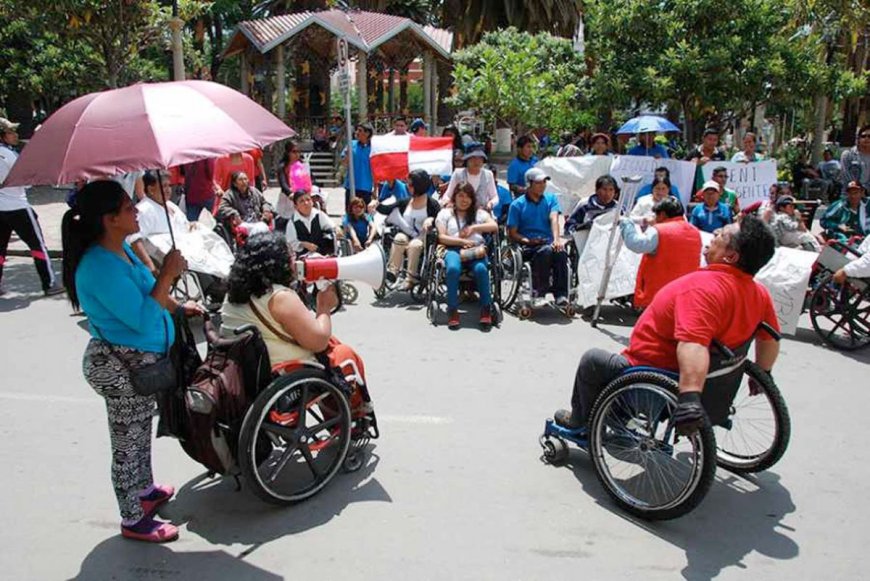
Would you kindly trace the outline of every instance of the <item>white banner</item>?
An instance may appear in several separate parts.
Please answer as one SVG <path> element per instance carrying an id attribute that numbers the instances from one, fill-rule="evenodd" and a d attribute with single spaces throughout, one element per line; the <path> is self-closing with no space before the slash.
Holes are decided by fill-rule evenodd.
<path id="1" fill-rule="evenodd" d="M 804 301 L 813 265 L 818 258 L 818 254 L 791 248 L 779 247 L 770 262 L 757 273 L 755 280 L 762 283 L 769 291 L 773 300 L 781 332 L 786 335 L 795 335 L 797 328 L 798 322 L 803 310 Z"/>
<path id="2" fill-rule="evenodd" d="M 554 156 L 550 156 L 539 162 L 536 166 L 547 172 L 551 179 L 547 187 L 547 191 L 554 193 L 559 200 L 563 215 L 569 216 L 579 201 L 589 197 L 595 193 L 595 181 L 601 176 L 609 174 L 612 158 L 605 156 L 584 156 L 559 158 Z"/>
<path id="3" fill-rule="evenodd" d="M 642 177 L 641 187 L 653 183 L 655 168 L 664 167 L 669 170 L 671 183 L 678 189 L 681 201 L 686 208 L 693 192 L 696 165 L 692 162 L 669 159 L 657 159 L 652 157 L 638 156 L 615 156 L 609 173 L 622 185 L 622 177 L 629 177 L 638 175 Z"/>
<path id="4" fill-rule="evenodd" d="M 755 202 L 768 200 L 770 187 L 777 182 L 777 162 L 773 160 L 752 163 L 712 162 L 706 163 L 702 168 L 705 181 L 712 179 L 712 172 L 719 167 L 725 167 L 728 172 L 728 179 L 726 187 L 735 191 L 739 198 L 739 206 L 743 208 Z"/>
<path id="5" fill-rule="evenodd" d="M 190 271 L 199 272 L 225 279 L 229 276 L 230 269 L 234 261 L 234 256 L 224 240 L 216 233 L 203 227 L 199 227 L 189 232 L 175 232 L 176 245 L 186 260 Z M 146 248 L 150 256 L 155 256 L 161 260 L 171 249 L 172 244 L 169 233 L 149 236 L 146 242 Z"/>
<path id="6" fill-rule="evenodd" d="M 608 243 L 615 211 L 611 211 L 596 218 L 581 252 L 578 265 L 578 277 L 579 281 L 577 302 L 585 308 L 596 304 L 598 293 L 605 268 Z M 623 247 L 615 258 L 614 265 L 605 295 L 607 299 L 633 295 L 641 256 Z M 615 251 L 620 233 L 617 231 L 611 252 Z"/>

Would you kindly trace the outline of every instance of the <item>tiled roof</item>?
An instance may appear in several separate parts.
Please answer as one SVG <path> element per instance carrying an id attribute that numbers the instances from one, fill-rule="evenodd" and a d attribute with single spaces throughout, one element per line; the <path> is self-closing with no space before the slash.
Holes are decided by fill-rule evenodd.
<path id="1" fill-rule="evenodd" d="M 429 26 L 423 27 L 406 18 L 373 12 L 330 10 L 319 12 L 304 12 L 270 17 L 263 19 L 241 22 L 228 47 L 226 55 L 233 54 L 242 48 L 239 35 L 243 35 L 260 53 L 266 53 L 294 36 L 309 26 L 316 24 L 326 29 L 336 36 L 345 36 L 350 44 L 368 53 L 374 50 L 404 30 L 411 30 L 425 43 L 445 58 L 450 58 L 453 36 L 451 32 Z"/>

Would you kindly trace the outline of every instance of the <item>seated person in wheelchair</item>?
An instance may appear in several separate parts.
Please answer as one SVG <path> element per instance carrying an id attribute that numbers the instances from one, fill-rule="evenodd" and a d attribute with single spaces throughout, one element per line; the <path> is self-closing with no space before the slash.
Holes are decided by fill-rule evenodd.
<path id="1" fill-rule="evenodd" d="M 809 251 L 821 252 L 821 244 L 813 234 L 809 232 L 800 213 L 796 208 L 794 196 L 780 196 L 775 203 L 775 213 L 771 221 L 771 225 L 776 239 L 777 245 L 790 248 L 798 248 Z"/>
<path id="2" fill-rule="evenodd" d="M 248 175 L 243 171 L 231 173 L 230 187 L 222 196 L 217 213 L 218 219 L 229 228 L 231 234 L 238 235 L 237 230 L 242 229 L 249 234 L 271 228 L 274 217 L 273 208 L 265 199 L 262 193 L 250 184 Z"/>
<path id="3" fill-rule="evenodd" d="M 728 225 L 716 231 L 714 238 L 704 252 L 709 266 L 675 280 L 661 289 L 636 323 L 627 348 L 620 354 L 592 348 L 582 356 L 576 373 L 570 410 L 558 410 L 553 417 L 558 425 L 575 430 L 585 429 L 593 403 L 604 388 L 631 366 L 645 366 L 679 372 L 679 397 L 674 419 L 678 434 L 692 433 L 707 420 L 701 399 L 710 361 L 710 348 L 714 338 L 731 349 L 742 345 L 754 335 L 760 323 L 764 322 L 778 332 L 779 327 L 771 297 L 766 288 L 752 278 L 773 256 L 775 249 L 774 237 L 768 226 L 755 216 L 747 215 L 741 222 Z M 756 337 L 756 363 L 769 373 L 779 353 L 778 341 L 762 330 Z"/>
<path id="4" fill-rule="evenodd" d="M 531 168 L 525 173 L 526 187 L 525 193 L 513 201 L 508 210 L 507 228 L 510 241 L 518 244 L 525 262 L 531 261 L 532 275 L 532 295 L 542 297 L 552 289 L 556 303 L 559 307 L 568 305 L 568 258 L 560 231 L 559 216 L 561 212 L 557 198 L 552 193 L 545 193 L 546 183 L 550 178 L 541 168 Z M 553 284 L 550 284 L 551 275 Z"/>
<path id="5" fill-rule="evenodd" d="M 366 213 L 366 206 L 364 200 L 354 196 L 349 203 L 350 213 L 344 219 L 342 224 L 345 236 L 351 241 L 352 247 L 354 252 L 359 252 L 369 247 L 376 237 L 377 233 L 373 223 L 372 217 Z"/>
<path id="6" fill-rule="evenodd" d="M 150 237 L 169 233 L 170 226 L 175 237 L 181 237 L 196 228 L 203 227 L 197 222 L 190 222 L 184 212 L 174 203 L 168 199 L 170 192 L 170 181 L 168 173 L 162 173 L 159 181 L 156 172 L 146 171 L 142 177 L 146 196 L 137 205 L 139 231 L 129 237 L 128 241 L 134 252 L 148 269 L 156 275 L 159 270 L 146 249 L 145 243 Z M 211 300 L 218 304 L 223 301 L 226 290 L 226 283 L 216 276 L 200 272 L 195 272 L 203 291 Z M 169 215 L 169 222 L 167 218 L 167 210 Z"/>
<path id="7" fill-rule="evenodd" d="M 258 327 L 267 348 L 272 366 L 290 361 L 315 362 L 323 360 L 318 355 L 326 355 L 331 362 L 353 361 L 360 374 L 364 376 L 363 362 L 355 351 L 332 336 L 330 312 L 337 306 L 338 300 L 334 284 L 317 293 L 315 313 L 308 309 L 291 286 L 295 278 L 295 264 L 284 238 L 278 233 L 270 232 L 252 235 L 244 246 L 240 247 L 230 273 L 227 297 L 221 309 L 223 335 L 230 335 L 234 329 L 250 324 Z"/>
<path id="8" fill-rule="evenodd" d="M 655 217 L 653 224 L 642 233 L 630 218 L 620 218 L 621 233 L 627 248 L 633 252 L 643 254 L 637 276 L 634 298 L 634 308 L 646 308 L 661 289 L 671 281 L 699 269 L 702 243 L 700 231 L 685 220 L 682 203 L 678 200 L 665 194 L 664 198 L 651 207 Z"/>
<path id="9" fill-rule="evenodd" d="M 615 179 L 609 175 L 603 175 L 596 180 L 595 193 L 584 203 L 578 204 L 566 221 L 565 226 L 566 233 L 571 233 L 575 231 L 590 229 L 595 218 L 617 207 L 617 200 L 620 190 Z"/>
<path id="10" fill-rule="evenodd" d="M 313 206 L 313 200 L 310 193 L 303 191 L 296 191 L 293 197 L 295 209 L 294 215 L 287 225 L 285 234 L 288 244 L 293 252 L 300 256 L 313 253 L 325 256 L 335 254 L 335 245 L 337 233 L 334 225 L 327 215 Z"/>
<path id="11" fill-rule="evenodd" d="M 496 232 L 498 227 L 491 215 L 487 212 L 478 208 L 474 188 L 471 184 L 462 184 L 454 189 L 451 207 L 443 209 L 438 215 L 435 222 L 438 233 L 438 243 L 447 248 L 444 257 L 446 274 L 448 321 L 448 328 L 455 329 L 459 327 L 460 321 L 458 310 L 460 274 L 464 268 L 470 271 L 475 279 L 480 299 L 480 325 L 486 329 L 492 324 L 490 279 L 487 260 L 487 247 L 483 234 Z"/>
<path id="12" fill-rule="evenodd" d="M 469 150 L 463 157 L 465 167 L 454 170 L 446 190 L 440 200 L 440 204 L 446 208 L 452 203 L 455 190 L 461 185 L 470 184 L 475 192 L 476 202 L 476 207 L 491 212 L 498 203 L 499 197 L 493 173 L 484 167 L 487 157 L 481 144 L 471 145 Z"/>
<path id="13" fill-rule="evenodd" d="M 388 261 L 387 276 L 395 282 L 401 270 L 404 258 L 407 253 L 407 274 L 406 289 L 410 290 L 417 282 L 421 259 L 424 248 L 425 235 L 441 209 L 438 202 L 427 194 L 432 182 L 425 170 L 414 170 L 409 175 L 408 186 L 411 198 L 399 201 L 386 201 L 378 205 L 377 212 L 387 216 L 385 224 L 399 229 L 398 233 L 393 240 Z"/>
<path id="14" fill-rule="evenodd" d="M 866 237 L 857 250 L 860 256 L 847 264 L 835 272 L 832 280 L 838 284 L 844 284 L 847 278 L 870 278 L 870 237 Z"/>
<path id="15" fill-rule="evenodd" d="M 821 225 L 824 230 L 824 238 L 846 242 L 854 236 L 865 236 L 870 229 L 867 218 L 867 202 L 865 198 L 866 192 L 861 182 L 854 181 L 847 183 L 846 196 L 835 202 L 828 208 L 820 221 Z"/>

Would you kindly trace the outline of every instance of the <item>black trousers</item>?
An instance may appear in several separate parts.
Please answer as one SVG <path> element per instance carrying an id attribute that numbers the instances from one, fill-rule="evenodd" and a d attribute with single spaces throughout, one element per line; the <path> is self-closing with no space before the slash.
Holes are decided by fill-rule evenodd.
<path id="1" fill-rule="evenodd" d="M 3 269 L 6 259 L 8 245 L 13 231 L 29 247 L 36 268 L 41 280 L 43 291 L 54 285 L 55 278 L 37 216 L 34 210 L 29 207 L 24 209 L 9 211 L 0 211 L 0 280 L 2 280 Z"/>
<path id="2" fill-rule="evenodd" d="M 604 388 L 621 374 L 631 363 L 622 355 L 596 348 L 587 351 L 582 357 L 576 372 L 572 398 L 572 418 L 582 418 L 585 424 L 596 400 Z"/>
<path id="3" fill-rule="evenodd" d="M 526 262 L 531 261 L 532 279 L 532 287 L 534 292 L 538 293 L 542 296 L 551 290 L 556 298 L 566 297 L 568 293 L 568 257 L 565 251 L 555 252 L 550 244 L 544 244 L 539 246 L 527 246 L 522 249 L 523 260 Z"/>

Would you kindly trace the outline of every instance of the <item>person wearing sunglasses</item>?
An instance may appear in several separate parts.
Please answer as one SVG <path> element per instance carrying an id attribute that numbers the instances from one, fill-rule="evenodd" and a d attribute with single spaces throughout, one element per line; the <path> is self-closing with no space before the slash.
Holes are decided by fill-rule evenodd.
<path id="1" fill-rule="evenodd" d="M 861 184 L 866 192 L 870 187 L 870 125 L 864 125 L 858 132 L 855 146 L 843 152 L 841 156 L 841 180 L 842 192 L 846 194 L 848 184 L 853 181 Z"/>

